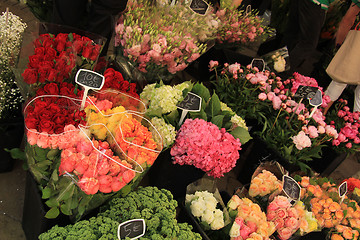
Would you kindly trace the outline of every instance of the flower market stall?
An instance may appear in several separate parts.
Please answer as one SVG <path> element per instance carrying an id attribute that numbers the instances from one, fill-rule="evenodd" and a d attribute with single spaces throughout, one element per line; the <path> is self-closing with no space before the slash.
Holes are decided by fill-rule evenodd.
<path id="1" fill-rule="evenodd" d="M 360 141 L 358 129 L 359 113 L 350 111 L 346 100 L 342 100 L 325 116 L 321 113 L 329 100 L 315 79 L 295 73 L 286 79 L 276 73 L 286 66 L 267 66 L 263 60 L 263 68 L 242 62 L 221 63 L 215 58 L 205 64 L 210 79 L 199 79 L 186 73 L 187 66 L 202 71 L 199 63 L 210 48 L 235 50 L 266 39 L 273 32 L 254 11 L 236 8 L 228 1 L 221 1 L 220 5 L 212 5 L 202 0 L 182 1 L 129 1 L 126 11 L 120 15 L 115 27 L 115 54 L 102 61 L 98 59 L 105 40 L 97 35 L 47 23 L 40 23 L 25 69 L 14 69 L 18 75 L 17 84 L 25 101 L 23 106 L 24 128 L 24 148 L 10 151 L 24 157 L 27 174 L 27 186 L 23 214 L 23 228 L 28 239 L 207 239 L 218 240 L 316 239 L 317 234 L 330 239 L 358 239 L 360 226 L 360 180 L 352 178 L 336 183 L 326 176 L 327 172 L 317 167 L 331 162 L 325 154 L 329 149 L 342 157 L 358 151 Z M 227 185 L 229 178 L 235 179 L 230 189 Z"/>

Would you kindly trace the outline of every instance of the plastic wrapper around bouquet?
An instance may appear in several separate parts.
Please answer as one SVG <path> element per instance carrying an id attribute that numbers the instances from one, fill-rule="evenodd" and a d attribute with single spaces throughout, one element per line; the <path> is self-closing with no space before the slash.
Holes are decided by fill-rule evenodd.
<path id="1" fill-rule="evenodd" d="M 31 34 L 31 41 L 27 40 L 28 44 L 23 44 L 20 53 L 19 63 L 17 68 L 13 70 L 16 78 L 16 82 L 21 92 L 22 96 L 26 99 L 33 96 L 33 93 L 46 81 L 52 82 L 73 81 L 76 73 L 80 69 L 88 69 L 92 70 L 96 65 L 101 51 L 106 41 L 106 38 L 93 33 L 66 26 L 56 24 L 41 22 L 37 23 L 37 31 Z"/>
<path id="2" fill-rule="evenodd" d="M 227 227 L 230 223 L 230 217 L 216 184 L 215 179 L 205 175 L 205 176 L 187 186 L 185 199 L 183 199 L 182 208 L 193 227 L 200 233 L 203 239 L 218 239 L 218 237 L 224 234 L 224 232 L 228 231 Z"/>
<path id="3" fill-rule="evenodd" d="M 145 106 L 140 100 L 126 94 L 112 90 L 98 91 L 87 97 L 84 110 L 80 110 L 81 100 L 71 97 L 55 95 L 46 95 L 38 96 L 30 100 L 24 109 L 27 141 L 26 152 L 29 169 L 37 182 L 42 193 L 42 197 L 49 209 L 45 216 L 47 218 L 55 218 L 61 212 L 76 221 L 114 196 L 125 196 L 137 186 L 146 172 L 153 163 L 162 149 L 162 138 L 158 132 L 147 119 L 143 117 Z M 35 119 L 35 115 L 42 106 L 47 110 L 39 114 L 56 114 L 60 112 L 71 119 L 64 120 L 60 116 L 52 122 L 47 120 L 34 125 L 30 120 Z M 59 128 L 54 127 L 47 131 L 45 124 L 57 124 Z M 53 108 L 51 113 L 49 106 Z M 59 124 L 62 120 L 63 124 Z"/>

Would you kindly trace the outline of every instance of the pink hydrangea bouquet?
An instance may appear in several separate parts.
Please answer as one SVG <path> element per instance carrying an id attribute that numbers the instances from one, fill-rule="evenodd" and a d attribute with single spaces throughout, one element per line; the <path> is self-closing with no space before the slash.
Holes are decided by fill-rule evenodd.
<path id="1" fill-rule="evenodd" d="M 221 177 L 232 169 L 236 164 L 236 162 L 239 157 L 239 150 L 241 150 L 241 144 L 239 139 L 235 139 L 231 134 L 226 132 L 224 128 L 220 129 L 214 124 L 201 119 L 187 119 L 181 127 L 177 134 L 176 140 L 170 152 L 174 159 L 174 163 L 182 165 L 192 165 L 204 171 L 210 176 L 217 178 Z"/>
<path id="2" fill-rule="evenodd" d="M 210 70 L 215 70 L 215 79 L 213 82 L 216 88 L 216 92 L 219 96 L 220 100 L 224 102 L 238 114 L 246 117 L 251 120 L 255 120 L 258 124 L 257 129 L 254 134 L 264 141 L 282 157 L 292 164 L 296 164 L 303 170 L 309 169 L 306 162 L 320 157 L 321 150 L 327 141 L 337 138 L 338 133 L 334 126 L 326 124 L 321 108 L 326 106 L 329 101 L 329 97 L 323 94 L 322 101 L 322 105 L 316 108 L 310 105 L 307 99 L 302 100 L 293 97 L 300 85 L 315 87 L 322 91 L 315 79 L 303 76 L 299 74 L 295 73 L 293 78 L 283 80 L 274 73 L 266 70 L 262 72 L 255 67 L 248 66 L 244 67 L 239 64 L 224 64 L 224 67 L 217 71 L 218 63 L 213 60 L 210 64 Z"/>
<path id="3" fill-rule="evenodd" d="M 213 37 L 218 26 L 218 20 L 211 10 L 204 16 L 201 16 L 195 13 L 181 1 L 174 5 L 170 5 L 166 4 L 161 6 L 150 5 L 147 1 L 139 1 L 129 1 L 125 12 L 120 18 L 115 29 L 116 33 L 115 45 L 119 46 L 118 53 L 129 61 L 131 65 L 140 71 L 146 78 L 146 82 L 154 82 L 158 80 L 166 81 L 176 73 L 183 70 L 192 62 L 198 58 L 206 51 L 207 45 L 205 42 Z"/>
<path id="4" fill-rule="evenodd" d="M 275 224 L 278 235 L 281 240 L 285 240 L 290 238 L 300 227 L 299 215 L 296 209 L 292 206 L 287 198 L 283 196 L 278 196 L 268 205 L 267 212 L 267 221 L 271 221 Z"/>

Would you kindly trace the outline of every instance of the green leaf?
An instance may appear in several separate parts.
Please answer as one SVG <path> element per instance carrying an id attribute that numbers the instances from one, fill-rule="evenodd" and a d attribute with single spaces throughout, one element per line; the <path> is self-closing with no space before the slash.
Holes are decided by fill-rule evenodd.
<path id="1" fill-rule="evenodd" d="M 55 169 L 51 175 L 51 179 L 56 182 L 56 180 L 57 182 L 59 178 L 57 169 Z"/>
<path id="2" fill-rule="evenodd" d="M 57 217 L 58 216 L 60 212 L 59 213 L 59 208 L 57 207 L 54 207 L 50 208 L 50 210 L 46 213 L 45 217 L 49 219 L 53 219 Z"/>
<path id="3" fill-rule="evenodd" d="M 219 114 L 221 110 L 221 106 L 220 101 L 217 95 L 214 93 L 209 102 L 208 106 L 206 108 L 206 113 L 212 118 Z"/>
<path id="4" fill-rule="evenodd" d="M 42 191 L 42 199 L 46 199 L 50 198 L 51 194 L 51 189 L 49 187 L 45 187 Z"/>
<path id="5" fill-rule="evenodd" d="M 74 192 L 75 186 L 73 182 L 69 182 L 71 183 L 59 193 L 59 196 L 57 200 L 59 201 L 68 200 L 72 196 Z"/>
<path id="6" fill-rule="evenodd" d="M 197 118 L 202 119 L 206 121 L 207 121 L 207 115 L 204 110 L 202 110 L 198 112 L 189 112 L 191 118 L 193 119 Z"/>
<path id="7" fill-rule="evenodd" d="M 64 203 L 66 204 L 62 204 L 60 207 L 61 212 L 66 215 L 71 215 L 71 204 L 72 202 L 70 198 L 69 200 Z"/>
<path id="8" fill-rule="evenodd" d="M 207 87 L 206 87 L 201 83 L 196 83 L 193 87 L 191 91 L 192 92 L 198 95 L 203 98 L 206 102 L 210 99 L 210 92 Z"/>
<path id="9" fill-rule="evenodd" d="M 124 186 L 122 189 L 121 187 L 120 193 L 121 191 L 121 196 L 124 197 L 129 194 L 131 190 L 131 186 L 128 185 Z"/>
<path id="10" fill-rule="evenodd" d="M 236 138 L 240 139 L 240 141 L 242 145 L 246 143 L 250 140 L 252 139 L 252 138 L 249 133 L 245 128 L 240 127 L 236 127 L 235 129 L 230 132 L 230 134 L 234 136 L 234 138 Z"/>
<path id="11" fill-rule="evenodd" d="M 9 149 L 6 148 L 4 149 L 7 153 L 8 151 L 13 159 L 17 159 L 21 160 L 26 161 L 26 155 L 24 151 L 23 151 L 19 148 L 14 148 L 9 150 Z"/>
<path id="12" fill-rule="evenodd" d="M 54 160 L 57 156 L 58 158 L 58 156 L 60 152 L 58 149 L 51 149 L 47 154 L 47 158 L 51 160 Z"/>
<path id="13" fill-rule="evenodd" d="M 224 116 L 222 115 L 218 115 L 214 117 L 211 119 L 211 122 L 217 126 L 221 129 L 222 128 Z"/>
<path id="14" fill-rule="evenodd" d="M 178 110 L 175 110 L 166 115 L 164 115 L 164 118 L 166 122 L 174 126 L 176 126 L 179 120 L 179 114 Z"/>
<path id="15" fill-rule="evenodd" d="M 44 203 L 49 207 L 51 208 L 55 207 L 58 207 L 59 206 L 59 202 L 55 199 L 57 198 L 52 198 L 48 200 Z"/>
<path id="16" fill-rule="evenodd" d="M 37 167 L 42 168 L 46 167 L 52 164 L 52 161 L 48 160 L 43 160 L 45 161 L 42 161 L 36 164 Z"/>

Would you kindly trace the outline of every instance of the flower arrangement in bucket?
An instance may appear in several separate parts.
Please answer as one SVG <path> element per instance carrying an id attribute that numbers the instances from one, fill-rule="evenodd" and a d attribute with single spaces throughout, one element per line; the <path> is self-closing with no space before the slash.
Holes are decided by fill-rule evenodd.
<path id="1" fill-rule="evenodd" d="M 321 149 L 326 146 L 326 142 L 337 138 L 338 132 L 333 126 L 326 124 L 325 119 L 320 109 L 321 107 L 325 107 L 329 101 L 329 97 L 322 94 L 322 88 L 319 87 L 315 79 L 295 73 L 293 78 L 283 80 L 274 73 L 266 70 L 262 72 L 255 67 L 253 69 L 251 66 L 243 67 L 239 64 L 226 64 L 218 71 L 218 63 L 214 61 L 210 63 L 210 69 L 215 70 L 213 82 L 220 99 L 241 116 L 245 116 L 250 119 L 254 119 L 260 124 L 260 128 L 253 133 L 262 140 L 290 163 L 298 166 L 304 171 L 310 167 L 305 163 L 321 156 Z M 305 98 L 296 98 L 296 94 L 300 86 L 311 87 L 315 88 L 316 92 L 320 91 L 320 96 L 321 104 L 316 106 L 311 105 L 309 100 Z"/>
<path id="2" fill-rule="evenodd" d="M 26 150 L 29 168 L 38 182 L 47 206 L 50 208 L 45 217 L 50 218 L 56 218 L 61 210 L 63 214 L 71 216 L 75 220 L 79 220 L 82 216 L 100 205 L 106 200 L 115 195 L 127 195 L 139 182 L 147 170 L 153 163 L 162 149 L 161 136 L 154 136 L 157 132 L 148 120 L 142 117 L 143 112 L 137 112 L 138 109 L 144 109 L 144 105 L 137 99 L 129 95 L 111 90 L 104 90 L 96 93 L 88 98 L 84 111 L 79 111 L 81 99 L 62 95 L 40 95 L 31 100 L 24 109 L 26 132 L 28 144 Z M 44 128 L 42 121 L 36 122 L 36 118 L 52 118 Z M 65 115 L 56 116 L 60 107 Z M 52 124 L 60 122 L 57 126 L 50 128 Z M 37 113 L 41 105 L 44 111 Z M 130 105 L 123 105 L 126 101 Z"/>
<path id="3" fill-rule="evenodd" d="M 184 2 L 178 1 L 175 5 L 165 4 L 160 6 L 150 5 L 148 1 L 128 1 L 126 12 L 120 18 L 115 29 L 116 33 L 115 40 L 115 46 L 118 46 L 118 54 L 127 59 L 133 68 L 145 75 L 145 81 L 151 83 L 159 80 L 168 81 L 178 72 L 183 70 L 192 62 L 198 58 L 206 51 L 207 47 L 206 42 L 213 37 L 219 23 L 216 17 L 211 10 L 204 16 L 194 13 Z"/>

